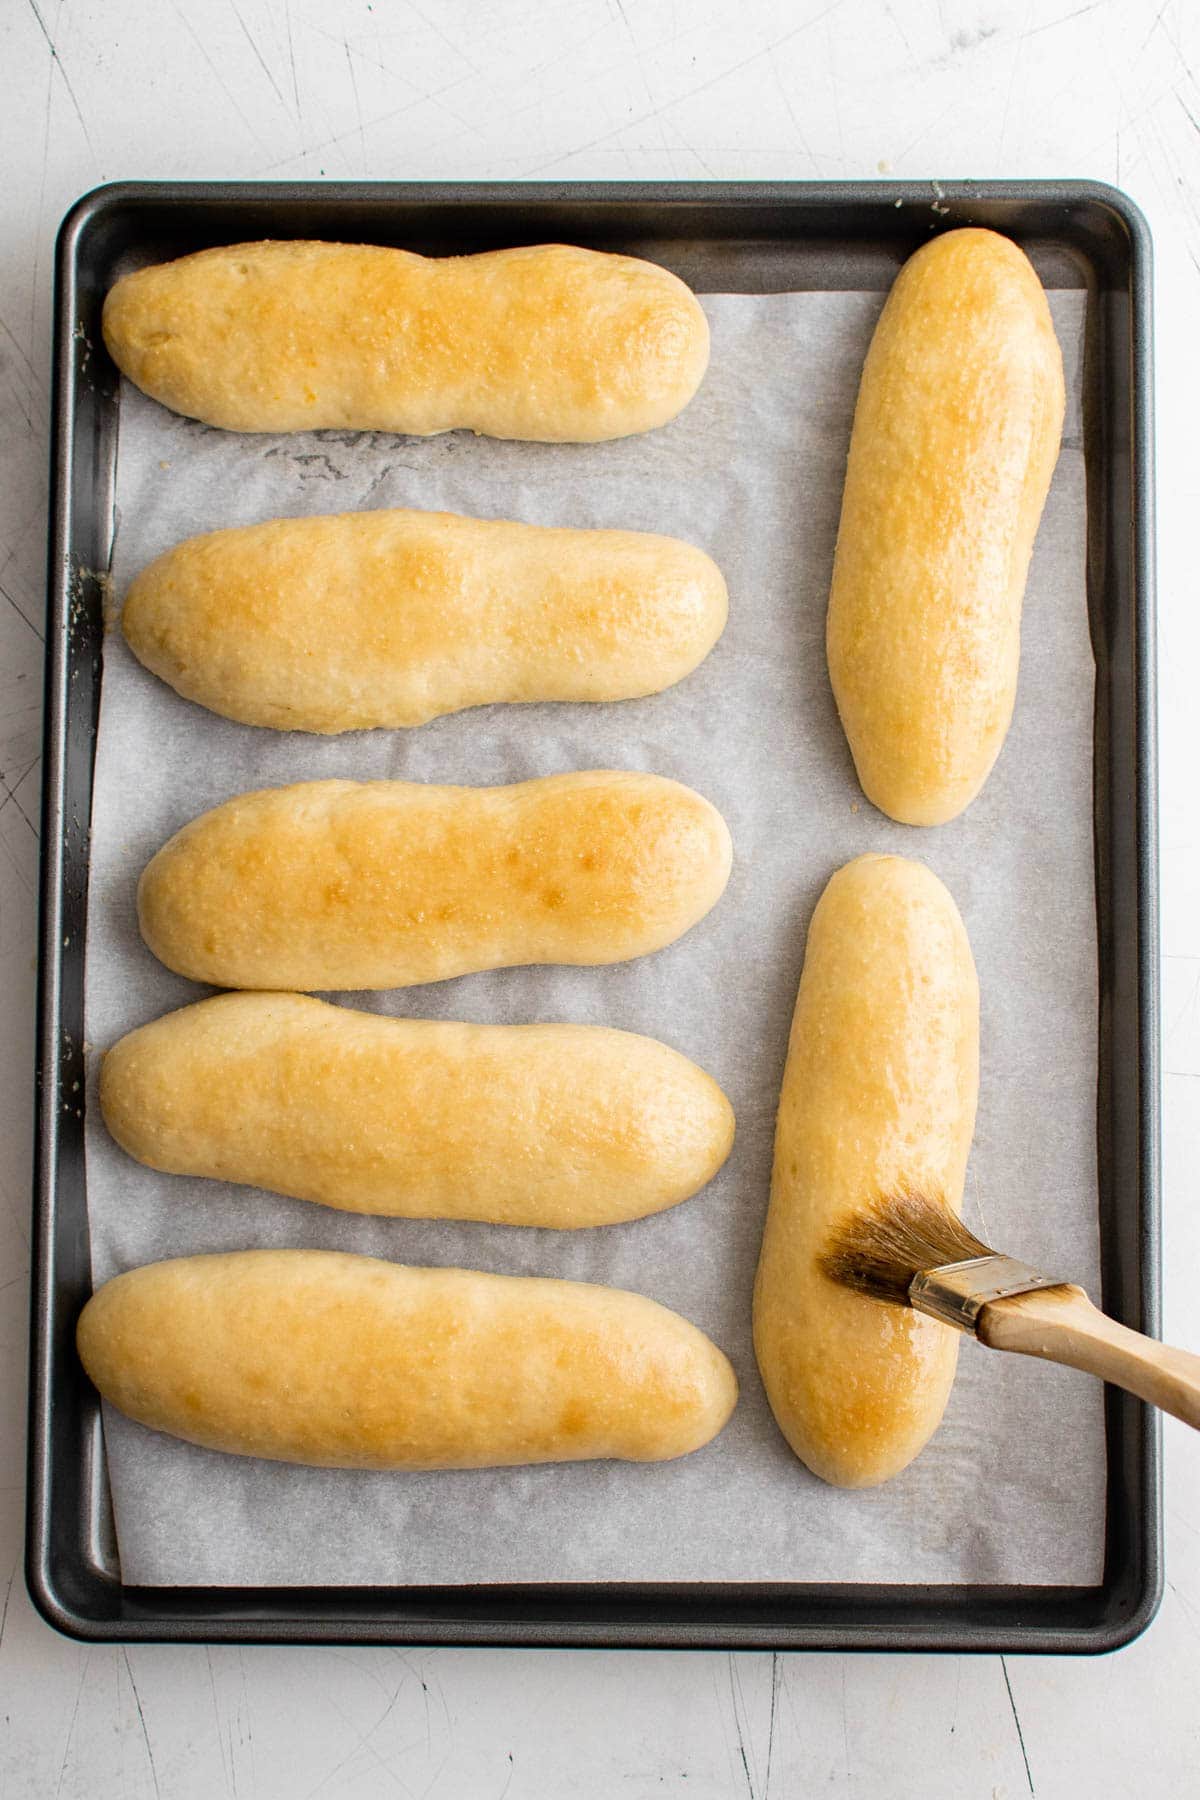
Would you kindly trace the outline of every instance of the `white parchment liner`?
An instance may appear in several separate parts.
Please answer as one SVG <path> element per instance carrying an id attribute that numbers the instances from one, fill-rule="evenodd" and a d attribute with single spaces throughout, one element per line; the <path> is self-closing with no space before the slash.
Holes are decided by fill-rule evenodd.
<path id="1" fill-rule="evenodd" d="M 732 1423 L 710 1448 L 672 1465 L 593 1464 L 414 1476 L 309 1470 L 219 1456 L 155 1435 L 106 1410 L 106 1445 L 125 1581 L 179 1584 L 310 1584 L 613 1580 L 862 1580 L 896 1582 L 1098 1582 L 1102 1563 L 1104 1466 L 1101 1387 L 1085 1377 L 966 1345 L 944 1426 L 919 1461 L 883 1490 L 844 1494 L 821 1485 L 790 1456 L 765 1403 L 749 1340 L 751 1286 L 768 1189 L 774 1113 L 808 917 L 827 876 L 855 853 L 886 849 L 925 859 L 954 892 L 971 936 L 982 986 L 982 1091 L 966 1214 L 995 1244 L 1097 1288 L 1095 1109 L 1097 1002 L 1091 798 L 1092 665 L 1084 593 L 1085 488 L 1079 413 L 1083 294 L 1051 296 L 1069 379 L 1065 443 L 1035 553 L 1026 606 L 1020 694 L 1010 739 L 982 796 L 958 822 L 929 832 L 894 826 L 861 799 L 830 695 L 823 646 L 825 607 L 854 393 L 882 296 L 828 293 L 706 297 L 713 333 L 712 368 L 697 399 L 672 426 L 641 438 L 593 447 L 498 444 L 457 434 L 424 441 L 365 434 L 241 438 L 183 421 L 124 388 L 120 432 L 115 592 L 153 555 L 189 533 L 281 515 L 412 505 L 547 523 L 641 528 L 677 534 L 708 548 L 728 576 L 732 616 L 722 641 L 699 672 L 663 696 L 620 705 L 482 709 L 402 732 L 319 739 L 238 727 L 185 702 L 135 664 L 117 632 L 107 638 L 93 817 L 86 1002 L 90 1061 L 88 1188 L 95 1279 L 168 1255 L 266 1245 L 332 1246 L 408 1261 L 601 1281 L 646 1292 L 695 1321 L 732 1356 L 743 1390 Z M 608 969 L 517 968 L 396 994 L 341 996 L 357 1005 L 430 1018 L 597 1021 L 659 1036 L 710 1069 L 736 1106 L 738 1141 L 726 1169 L 699 1197 L 651 1220 L 576 1234 L 357 1218 L 277 1196 L 142 1170 L 107 1139 L 95 1101 L 95 1046 L 201 993 L 158 965 L 137 937 L 133 890 L 144 861 L 186 819 L 244 789 L 316 777 L 399 777 L 480 785 L 603 765 L 660 772 L 694 785 L 721 808 L 734 834 L 735 872 L 719 908 L 676 945 L 650 958 Z"/>

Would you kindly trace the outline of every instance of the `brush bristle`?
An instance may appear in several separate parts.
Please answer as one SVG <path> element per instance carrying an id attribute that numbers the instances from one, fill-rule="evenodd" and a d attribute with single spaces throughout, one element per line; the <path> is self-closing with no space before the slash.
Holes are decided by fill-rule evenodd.
<path id="1" fill-rule="evenodd" d="M 962 1224 L 942 1199 L 903 1185 L 847 1217 L 835 1231 L 819 1266 L 837 1284 L 877 1299 L 908 1306 L 909 1289 L 915 1276 L 924 1271 L 994 1253 Z"/>

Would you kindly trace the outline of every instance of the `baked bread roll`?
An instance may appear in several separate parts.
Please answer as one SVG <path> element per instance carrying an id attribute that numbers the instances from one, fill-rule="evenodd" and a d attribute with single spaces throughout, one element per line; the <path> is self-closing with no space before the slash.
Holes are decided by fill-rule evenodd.
<path id="1" fill-rule="evenodd" d="M 124 636 L 140 661 L 187 698 L 240 723 L 320 733 L 416 725 L 463 708 L 502 701 L 615 701 L 659 692 L 689 674 L 708 653 L 726 625 L 727 593 L 720 571 L 703 552 L 673 538 L 628 531 L 560 529 L 407 510 L 279 520 L 193 537 L 153 561 L 131 584 L 122 613 Z"/>
<path id="2" fill-rule="evenodd" d="M 655 1462 L 687 1454 L 708 1442 L 726 1423 L 738 1395 L 733 1370 L 724 1355 L 691 1323 L 641 1295 L 599 1286 L 438 1268 L 409 1268 L 358 1255 L 311 1250 L 256 1250 L 170 1260 L 135 1269 L 104 1284 L 82 1310 L 77 1329 L 78 1351 L 88 1375 L 107 1401 L 144 1425 L 219 1451 L 316 1466 L 405 1470 L 482 1467 L 604 1458 Z"/>
<path id="3" fill-rule="evenodd" d="M 902 823 L 935 826 L 957 816 L 979 792 L 999 753 L 1013 712 L 1017 684 L 1022 600 L 1034 539 L 1058 453 L 1064 414 L 1063 362 L 1044 291 L 1028 259 L 1013 242 L 988 230 L 962 229 L 932 239 L 906 263 L 884 307 L 866 359 L 852 432 L 828 616 L 827 646 L 832 688 L 864 793 L 884 812 Z"/>
<path id="4" fill-rule="evenodd" d="M 921 864 L 892 856 L 864 855 L 831 878 L 812 918 L 791 1032 L 778 1114 L 771 1196 L 754 1295 L 754 1343 L 775 1420 L 795 1453 L 822 1479 L 843 1487 L 868 1487 L 892 1477 L 917 1455 L 939 1424 L 953 1380 L 959 1335 L 948 1326 L 837 1286 L 818 1266 L 833 1233 L 846 1216 L 908 1183 L 960 1210 L 978 1089 L 978 986 L 968 938 L 952 898 L 934 875 Z"/>
<path id="5" fill-rule="evenodd" d="M 180 974 L 218 986 L 261 989 L 346 990 L 409 986 L 502 966 L 545 963 L 604 964 L 644 955 L 676 940 L 714 905 L 728 881 L 732 848 L 724 820 L 708 801 L 679 783 L 647 774 L 588 770 L 487 789 L 389 781 L 321 781 L 244 793 L 183 826 L 149 862 L 138 885 L 141 934 L 158 959 Z"/>
<path id="6" fill-rule="evenodd" d="M 429 258 L 388 247 L 301 241 L 267 241 L 206 250 L 129 274 L 116 282 L 103 307 L 103 336 L 114 362 L 140 389 L 177 412 L 232 431 L 281 432 L 331 427 L 430 435 L 457 428 L 504 439 L 592 442 L 648 431 L 669 421 L 691 400 L 708 366 L 709 334 L 704 312 L 690 289 L 669 271 L 648 261 L 561 245 L 525 246 L 466 256 Z"/>
<path id="7" fill-rule="evenodd" d="M 296 994 L 241 993 L 218 996 L 181 1009 L 127 1034 L 104 1056 L 99 1099 L 109 1132 L 130 1155 L 156 1169 L 241 1183 L 356 1212 L 413 1218 L 450 1218 L 558 1228 L 586 1227 L 635 1219 L 673 1206 L 709 1182 L 731 1151 L 733 1110 L 714 1080 L 679 1053 L 643 1035 L 573 1023 L 490 1026 L 391 1018 L 355 1011 Z"/>

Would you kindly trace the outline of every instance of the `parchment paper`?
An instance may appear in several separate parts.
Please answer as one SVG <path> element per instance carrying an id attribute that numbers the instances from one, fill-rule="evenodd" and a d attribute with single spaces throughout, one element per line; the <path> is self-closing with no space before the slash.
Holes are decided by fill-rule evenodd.
<path id="1" fill-rule="evenodd" d="M 306 1470 L 216 1455 L 158 1436 L 106 1411 L 107 1449 L 124 1580 L 144 1584 L 303 1584 L 692 1579 L 1096 1583 L 1102 1574 L 1104 1481 L 1101 1386 L 1083 1376 L 964 1344 L 957 1385 L 940 1433 L 912 1467 L 884 1489 L 849 1494 L 823 1487 L 788 1452 L 765 1403 L 749 1340 L 751 1286 L 768 1192 L 774 1114 L 808 917 L 828 875 L 858 852 L 889 849 L 925 859 L 949 885 L 968 924 L 982 985 L 982 1087 L 966 1214 L 996 1245 L 1096 1287 L 1095 1071 L 1097 995 L 1090 782 L 1093 677 L 1083 579 L 1085 504 L 1078 403 L 1083 294 L 1052 295 L 1071 394 L 1064 446 L 1028 583 L 1019 702 L 1009 741 L 982 796 L 957 823 L 925 832 L 893 825 L 862 800 L 835 713 L 823 653 L 824 615 L 854 394 L 882 295 L 708 296 L 713 365 L 699 396 L 674 425 L 642 438 L 593 447 L 498 444 L 458 434 L 425 441 L 361 434 L 239 438 L 178 419 L 126 387 L 121 402 L 115 593 L 146 560 L 188 533 L 275 516 L 414 504 L 546 523 L 643 528 L 676 534 L 708 548 L 726 572 L 732 601 L 728 631 L 702 668 L 668 694 L 634 703 L 475 710 L 416 730 L 319 740 L 229 724 L 184 701 L 134 663 L 117 632 L 107 638 L 93 822 L 86 1003 L 91 1058 L 87 1153 L 94 1278 L 171 1254 L 273 1245 L 332 1246 L 407 1261 L 594 1280 L 643 1291 L 694 1320 L 732 1356 L 742 1388 L 736 1415 L 714 1445 L 680 1462 L 646 1467 L 603 1463 L 419 1476 Z M 711 1070 L 735 1104 L 738 1142 L 726 1169 L 701 1195 L 657 1218 L 578 1234 L 358 1218 L 264 1193 L 143 1170 L 107 1140 L 94 1095 L 96 1047 L 201 992 L 159 966 L 138 938 L 133 907 L 137 873 L 172 830 L 242 789 L 315 777 L 397 777 L 484 784 L 602 765 L 654 771 L 688 781 L 718 804 L 732 828 L 736 867 L 719 908 L 672 948 L 622 967 L 489 972 L 415 991 L 341 998 L 392 1013 L 486 1021 L 591 1020 L 660 1036 Z"/>

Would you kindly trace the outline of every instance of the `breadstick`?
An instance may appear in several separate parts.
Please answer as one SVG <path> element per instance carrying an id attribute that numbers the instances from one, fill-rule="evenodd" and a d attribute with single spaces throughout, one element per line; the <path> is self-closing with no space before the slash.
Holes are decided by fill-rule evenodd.
<path id="1" fill-rule="evenodd" d="M 605 964 L 646 954 L 676 940 L 716 903 L 728 879 L 732 849 L 724 820 L 704 798 L 678 783 L 646 774 L 590 770 L 493 788 L 445 787 L 422 783 L 323 781 L 246 793 L 206 813 L 178 831 L 145 867 L 137 892 L 142 937 L 161 961 L 180 974 L 219 986 L 264 989 L 346 990 L 416 985 L 493 967 L 536 963 Z"/>
<path id="2" fill-rule="evenodd" d="M 406 510 L 277 520 L 193 537 L 165 553 L 135 577 L 125 600 L 121 623 L 128 644 L 143 663 L 188 699 L 245 724 L 321 733 L 420 725 L 443 714 L 493 702 L 612 701 L 656 693 L 682 679 L 706 656 L 726 625 L 727 595 L 721 572 L 703 552 L 673 538 L 629 531 L 561 529 Z"/>
<path id="3" fill-rule="evenodd" d="M 709 336 L 705 312 L 686 285 L 663 267 L 642 260 L 562 245 L 525 246 L 465 256 L 430 258 L 382 246 L 295 241 L 267 241 L 206 250 L 121 277 L 107 296 L 103 314 L 104 341 L 120 370 L 151 396 L 181 414 L 237 431 L 284 432 L 330 427 L 429 435 L 459 428 L 504 439 L 593 442 L 651 430 L 673 419 L 693 396 L 708 366 Z"/>
<path id="4" fill-rule="evenodd" d="M 247 1184 L 350 1211 L 410 1218 L 451 1218 L 559 1228 L 587 1227 L 639 1218 L 683 1201 L 710 1180 L 730 1152 L 734 1127 L 732 1108 L 714 1081 L 682 1055 L 653 1039 L 604 1027 L 568 1024 L 489 1026 L 378 1016 L 295 994 L 224 994 L 177 1010 L 126 1035 L 105 1054 L 99 1095 L 107 1128 L 128 1153 L 155 1169 Z"/>
<path id="5" fill-rule="evenodd" d="M 924 865 L 893 856 L 864 855 L 832 877 L 812 917 L 779 1104 L 770 1204 L 755 1288 L 753 1341 L 776 1420 L 795 1453 L 822 1479 L 847 1488 L 874 1485 L 896 1474 L 919 1452 L 938 1426 L 953 1380 L 959 1335 L 937 1321 L 836 1286 L 818 1264 L 845 1217 L 906 1185 L 941 1196 L 958 1213 L 974 1123 L 978 1083 L 978 985 L 965 929 L 950 894 Z"/>
<path id="6" fill-rule="evenodd" d="M 315 1466 L 399 1470 L 468 1468 L 605 1458 L 652 1462 L 682 1456 L 704 1445 L 723 1428 L 737 1399 L 736 1379 L 726 1357 L 691 1323 L 641 1295 L 589 1284 L 450 1269 L 406 1267 L 358 1255 L 312 1250 L 255 1250 L 169 1260 L 131 1270 L 102 1285 L 83 1309 L 77 1328 L 78 1354 L 104 1398 L 144 1425 L 223 1452 Z"/>
<path id="7" fill-rule="evenodd" d="M 988 230 L 962 229 L 934 238 L 905 264 L 883 309 L 864 367 L 851 440 L 828 616 L 827 645 L 832 688 L 864 793 L 883 811 L 904 824 L 935 825 L 953 818 L 978 795 L 999 753 L 1011 720 L 1017 688 L 1021 609 L 1033 543 L 1059 449 L 1064 410 L 1063 367 L 1046 296 L 1029 261 L 1014 243 Z"/>

